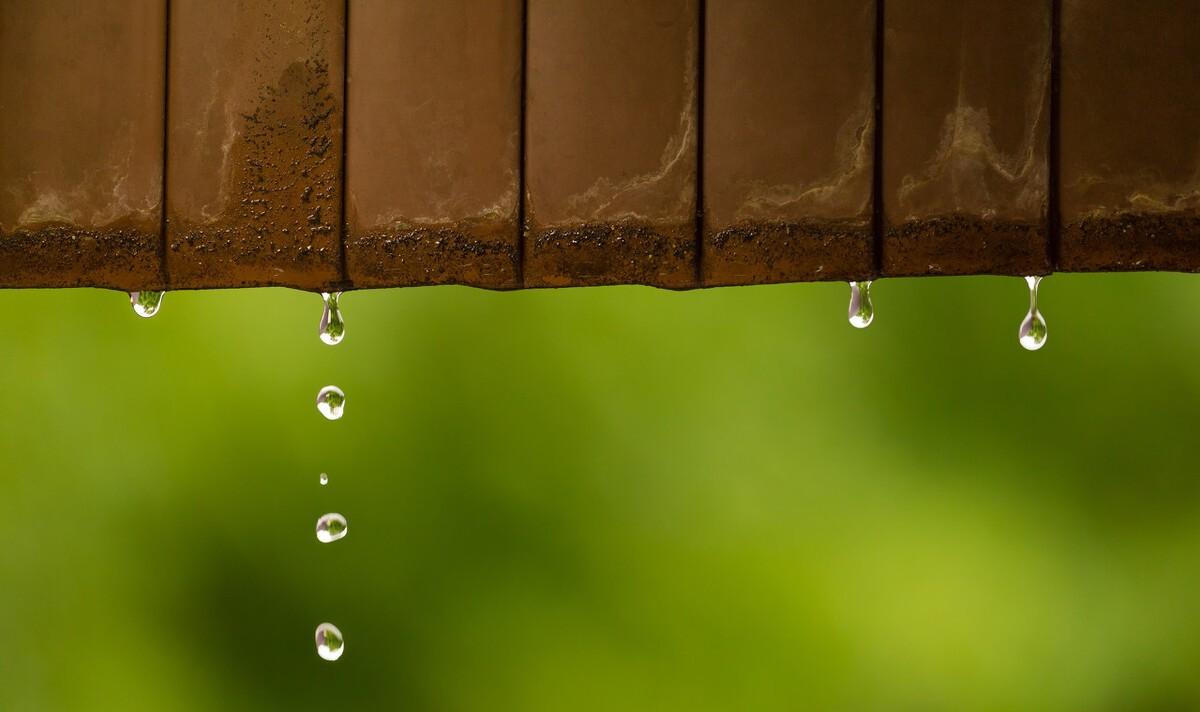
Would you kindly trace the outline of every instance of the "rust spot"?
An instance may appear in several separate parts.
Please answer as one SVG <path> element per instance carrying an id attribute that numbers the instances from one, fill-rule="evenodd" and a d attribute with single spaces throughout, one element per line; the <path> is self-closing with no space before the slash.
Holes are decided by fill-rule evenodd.
<path id="1" fill-rule="evenodd" d="M 172 288 L 280 285 L 315 290 L 334 286 L 340 279 L 338 233 L 340 214 L 340 156 L 329 148 L 341 142 L 340 77 L 336 85 L 325 60 L 313 59 L 288 65 L 275 86 L 264 86 L 256 93 L 260 104 L 243 117 L 232 148 L 230 185 L 235 194 L 222 218 L 207 224 L 190 223 L 171 217 L 168 255 Z"/>
<path id="2" fill-rule="evenodd" d="M 350 238 L 346 244 L 348 267 L 357 287 L 388 287 L 445 284 L 458 284 L 495 289 L 513 289 L 521 286 L 518 280 L 518 257 L 514 239 L 516 224 L 463 224 L 367 232 Z"/>
<path id="3" fill-rule="evenodd" d="M 1200 249 L 1200 215 L 1189 213 L 1122 213 L 1108 216 L 1087 218 L 1066 225 L 1063 230 L 1059 268 L 1065 271 L 1171 271 L 1200 272 L 1200 266 L 1195 257 Z"/>
<path id="4" fill-rule="evenodd" d="M 51 287 L 106 287 L 125 291 L 158 290 L 163 288 L 159 254 L 159 237 L 157 232 L 131 226 L 90 229 L 60 225 L 46 225 L 0 235 L 0 288 Z"/>
<path id="5" fill-rule="evenodd" d="M 907 276 L 991 274 L 1002 275 L 1044 275 L 1050 273 L 1046 225 L 1042 222 L 1028 222 L 996 219 L 992 220 L 965 215 L 950 216 L 909 221 L 889 228 L 884 238 L 882 275 L 890 277 Z"/>
<path id="6" fill-rule="evenodd" d="M 870 279 L 874 274 L 873 238 L 870 221 L 858 220 L 832 221 L 812 220 L 801 222 L 761 222 L 743 223 L 715 232 L 706 232 L 703 265 L 703 285 L 708 286 L 778 283 L 796 281 L 861 280 Z"/>
<path id="7" fill-rule="evenodd" d="M 526 287 L 551 287 L 629 284 L 638 284 L 675 289 L 696 288 L 696 243 L 695 230 L 691 224 L 666 227 L 655 227 L 631 223 L 593 224 L 567 228 L 551 228 L 531 231 L 527 246 L 527 274 Z"/>

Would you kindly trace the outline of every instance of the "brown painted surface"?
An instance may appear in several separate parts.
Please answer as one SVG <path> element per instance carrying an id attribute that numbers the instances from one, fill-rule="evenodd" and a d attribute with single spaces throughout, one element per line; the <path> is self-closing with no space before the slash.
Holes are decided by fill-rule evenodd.
<path id="1" fill-rule="evenodd" d="M 888 276 L 938 274 L 1044 274 L 1050 271 L 1048 225 L 1051 37 L 1051 1 L 1047 0 L 890 0 L 885 4 L 882 200 L 884 215 L 883 274 Z"/>
<path id="2" fill-rule="evenodd" d="M 696 195 L 699 8 L 696 0 L 528 0 L 525 284 L 531 286 L 638 283 L 677 288 L 696 286 Z"/>
<path id="3" fill-rule="evenodd" d="M 168 124 L 168 269 L 171 286 L 186 288 L 274 285 L 319 289 L 341 281 L 340 258 L 344 21 L 342 0 L 173 0 L 171 7 Z"/>
<path id="4" fill-rule="evenodd" d="M 165 0 L 114 0 L 106 3 L 65 0 L 6 0 L 0 4 L 0 287 L 106 286 L 131 291 L 161 286 L 160 253 Z"/>
<path id="5" fill-rule="evenodd" d="M 875 45 L 875 1 L 869 0 L 710 0 L 707 5 L 706 30 L 704 152 L 704 243 L 702 273 L 705 285 L 869 278 L 874 270 L 872 215 L 872 178 L 874 165 Z"/>
<path id="6" fill-rule="evenodd" d="M 1065 270 L 1200 270 L 1200 0 L 1064 0 L 1062 25 L 1061 134 L 1061 166 L 1060 187 L 1063 226 L 1060 267 Z"/>
<path id="7" fill-rule="evenodd" d="M 350 8 L 349 84 L 347 110 L 347 262 L 349 277 L 356 287 L 456 283 L 495 288 L 519 287 L 519 232 L 522 0 L 352 0 Z"/>

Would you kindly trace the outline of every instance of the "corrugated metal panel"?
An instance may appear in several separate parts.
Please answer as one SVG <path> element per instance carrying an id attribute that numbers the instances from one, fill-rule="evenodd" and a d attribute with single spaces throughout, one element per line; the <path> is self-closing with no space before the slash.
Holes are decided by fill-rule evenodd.
<path id="1" fill-rule="evenodd" d="M 520 136 L 523 26 L 521 0 L 440 0 L 436 2 L 396 2 L 392 0 L 353 0 L 350 6 L 349 83 L 347 125 L 347 258 L 349 278 L 359 287 L 452 283 L 508 289 L 519 285 Z"/>
<path id="2" fill-rule="evenodd" d="M 344 58 L 344 6 L 342 0 L 262 0 L 250 3 L 233 0 L 173 0 L 171 7 L 168 124 L 168 270 L 172 286 L 186 288 L 276 284 L 317 290 L 342 281 L 341 258 Z"/>
<path id="3" fill-rule="evenodd" d="M 0 4 L 0 287 L 103 286 L 129 290 L 161 285 L 161 203 L 162 199 L 165 0 L 115 0 L 95 3 L 66 0 L 8 0 Z"/>
<path id="4" fill-rule="evenodd" d="M 704 130 L 704 213 L 703 278 L 706 285 L 741 284 L 808 280 L 869 278 L 874 271 L 873 204 L 876 6 L 874 0 L 711 0 L 707 3 Z"/>
<path id="5" fill-rule="evenodd" d="M 526 285 L 531 286 L 637 283 L 679 288 L 697 285 L 696 247 L 699 29 L 698 0 L 529 0 L 526 130 Z"/>

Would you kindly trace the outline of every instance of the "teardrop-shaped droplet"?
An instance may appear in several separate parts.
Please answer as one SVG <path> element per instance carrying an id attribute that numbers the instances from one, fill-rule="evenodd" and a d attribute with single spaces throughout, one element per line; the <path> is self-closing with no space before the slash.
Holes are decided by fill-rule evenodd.
<path id="1" fill-rule="evenodd" d="M 330 543 L 343 538 L 347 535 L 348 529 L 348 524 L 346 519 L 341 514 L 333 513 L 328 513 L 319 518 L 316 525 L 316 537 L 322 543 Z"/>
<path id="2" fill-rule="evenodd" d="M 320 485 L 324 486 L 328 484 L 329 478 L 326 473 L 320 473 L 319 477 L 319 481 Z"/>
<path id="3" fill-rule="evenodd" d="M 1046 343 L 1048 336 L 1047 325 L 1037 306 L 1038 289 L 1042 276 L 1027 276 L 1025 279 L 1029 288 L 1030 300 L 1029 309 L 1019 328 L 1019 341 L 1022 347 L 1030 351 L 1040 350 Z"/>
<path id="4" fill-rule="evenodd" d="M 873 305 L 870 293 L 871 281 L 857 282 L 849 282 L 851 294 L 848 313 L 849 317 L 849 323 L 856 328 L 863 329 L 871 325 L 874 317 Z"/>
<path id="5" fill-rule="evenodd" d="M 323 388 L 319 391 L 317 398 L 317 408 L 324 417 L 329 420 L 337 420 L 342 417 L 344 410 L 346 398 L 344 392 L 336 386 L 329 385 Z"/>
<path id="6" fill-rule="evenodd" d="M 130 292 L 130 299 L 134 311 L 139 317 L 148 318 L 153 317 L 159 311 L 165 291 L 137 291 L 135 292 Z"/>
<path id="7" fill-rule="evenodd" d="M 322 341 L 328 345 L 336 345 L 341 342 L 344 336 L 345 327 L 338 302 L 342 292 L 322 293 L 324 307 L 319 326 L 319 334 Z"/>
<path id="8" fill-rule="evenodd" d="M 327 661 L 336 661 L 341 657 L 344 651 L 344 639 L 340 630 L 331 623 L 321 623 L 316 629 L 315 637 L 317 653 L 320 658 Z"/>

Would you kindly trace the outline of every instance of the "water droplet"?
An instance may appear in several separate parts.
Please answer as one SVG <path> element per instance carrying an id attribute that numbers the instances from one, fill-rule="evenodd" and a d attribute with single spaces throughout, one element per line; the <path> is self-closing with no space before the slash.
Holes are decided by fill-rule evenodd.
<path id="1" fill-rule="evenodd" d="M 863 329 L 871 325 L 874 317 L 873 305 L 870 294 L 871 281 L 857 282 L 850 281 L 849 285 L 851 289 L 851 296 L 849 306 L 849 323 L 856 328 Z"/>
<path id="2" fill-rule="evenodd" d="M 329 481 L 329 476 L 325 473 L 320 473 L 319 478 L 319 482 L 321 486 L 327 485 Z"/>
<path id="3" fill-rule="evenodd" d="M 1021 346 L 1030 351 L 1040 350 L 1046 343 L 1048 336 L 1047 324 L 1037 307 L 1038 290 L 1042 277 L 1038 276 L 1026 276 L 1025 280 L 1029 288 L 1030 300 L 1029 310 L 1019 328 L 1019 339 Z"/>
<path id="4" fill-rule="evenodd" d="M 328 513 L 319 518 L 316 525 L 316 535 L 318 540 L 322 543 L 330 543 L 343 538 L 347 535 L 348 529 L 348 524 L 346 519 L 341 514 L 333 513 Z"/>
<path id="5" fill-rule="evenodd" d="M 319 336 L 326 345 L 336 345 L 341 342 L 344 336 L 345 327 L 338 303 L 342 292 L 322 293 L 324 307 L 319 326 Z"/>
<path id="6" fill-rule="evenodd" d="M 336 386 L 329 385 L 323 388 L 319 391 L 317 398 L 317 408 L 326 419 L 331 420 L 337 420 L 342 417 L 344 410 L 346 398 L 344 392 Z"/>
<path id="7" fill-rule="evenodd" d="M 330 623 L 321 623 L 316 630 L 315 636 L 317 653 L 324 661 L 336 661 L 341 657 L 344 651 L 344 639 L 340 630 L 334 625 Z"/>
<path id="8" fill-rule="evenodd" d="M 148 318 L 153 317 L 159 311 L 165 291 L 136 291 L 129 293 L 132 306 L 134 311 L 139 317 Z"/>

